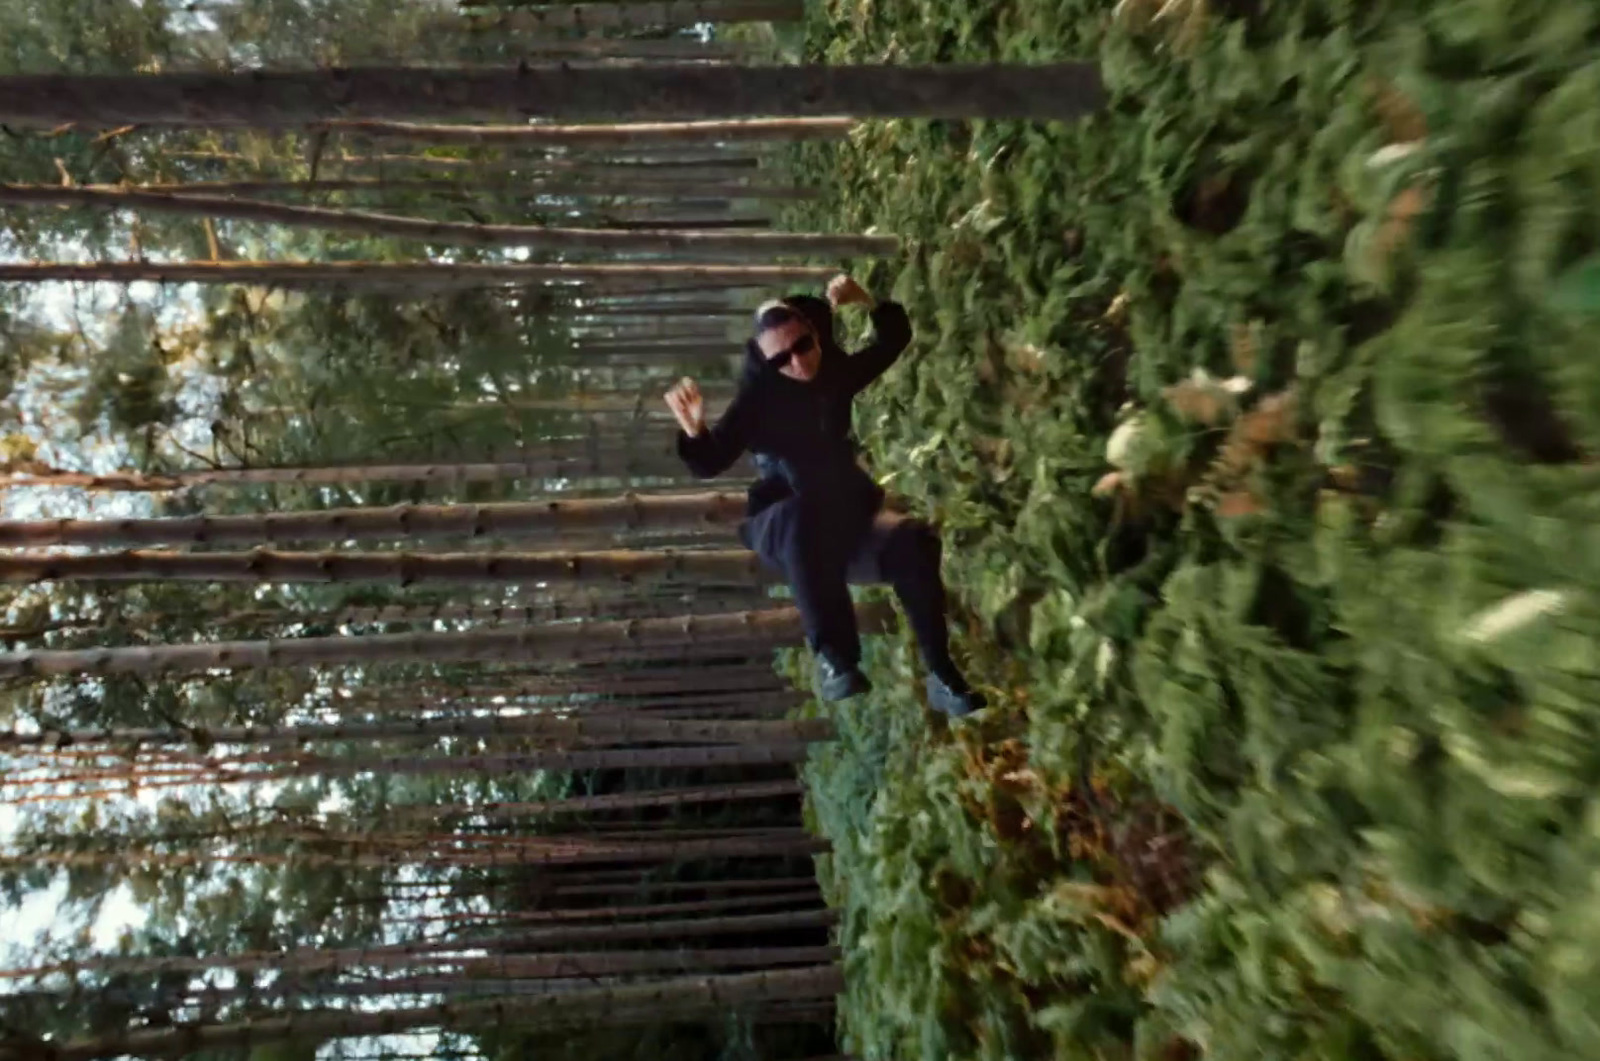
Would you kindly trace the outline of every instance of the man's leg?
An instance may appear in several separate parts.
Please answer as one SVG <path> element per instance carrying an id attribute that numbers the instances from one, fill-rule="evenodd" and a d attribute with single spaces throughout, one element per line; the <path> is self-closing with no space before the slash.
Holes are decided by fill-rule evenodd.
<path id="1" fill-rule="evenodd" d="M 847 571 L 849 580 L 858 584 L 884 582 L 892 586 L 901 602 L 928 670 L 945 680 L 959 683 L 963 681 L 949 653 L 946 613 L 947 599 L 941 572 L 942 546 L 936 531 L 924 520 L 896 513 L 882 512 L 851 556 Z"/>
<path id="2" fill-rule="evenodd" d="M 799 498 L 789 498 L 764 511 L 752 521 L 749 543 L 767 563 L 782 572 L 792 589 L 810 647 L 839 670 L 854 671 L 860 663 L 860 642 L 854 607 L 846 581 L 847 543 L 840 542 L 836 522 L 830 522 L 821 506 L 806 504 Z"/>
<path id="3" fill-rule="evenodd" d="M 895 513 L 882 512 L 852 554 L 847 571 L 849 581 L 856 583 L 886 582 L 892 585 L 904 609 L 930 676 L 929 688 L 930 702 L 950 715 L 963 715 L 982 706 L 982 698 L 974 694 L 950 654 L 946 612 L 947 598 L 941 571 L 942 545 L 936 530 L 926 521 Z"/>

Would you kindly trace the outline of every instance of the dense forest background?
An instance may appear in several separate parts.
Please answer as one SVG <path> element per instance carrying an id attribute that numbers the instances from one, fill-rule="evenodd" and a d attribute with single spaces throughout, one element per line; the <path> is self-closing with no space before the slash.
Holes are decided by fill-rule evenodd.
<path id="1" fill-rule="evenodd" d="M 1600 1056 L 1595 918 L 1596 474 L 1600 257 L 1600 8 L 1567 0 L 821 0 L 698 0 L 513 6 L 350 0 L 0 0 L 0 215 L 7 227 L 0 267 L 4 772 L 0 776 L 0 1058 L 411 1058 L 928 1059 L 1554 1061 Z M 745 467 L 712 488 L 683 479 L 660 391 L 688 372 L 721 404 L 753 306 L 845 270 L 908 306 L 916 340 L 855 411 L 873 474 L 943 532 L 959 652 L 994 706 L 960 726 L 924 710 L 911 643 L 880 590 L 860 594 L 874 693 L 834 708 L 809 701 L 795 612 L 733 537 Z"/>
<path id="2" fill-rule="evenodd" d="M 783 140 L 845 136 L 847 119 L 615 126 L 312 127 L 100 124 L 4 126 L 3 450 L 6 506 L 3 819 L 6 963 L 0 1009 L 6 1056 L 502 1057 L 800 1057 L 832 1053 L 836 954 L 810 860 L 822 844 L 802 828 L 795 765 L 831 725 L 788 716 L 801 700 L 770 659 L 798 628 L 731 534 L 742 503 L 737 475 L 714 493 L 684 479 L 659 394 L 684 371 L 701 375 L 712 402 L 727 397 L 741 322 L 768 291 L 825 280 L 823 258 L 883 248 L 883 239 L 771 241 L 776 208 L 811 196 L 773 156 Z M 5 73 L 138 74 L 568 62 L 613 68 L 786 62 L 799 4 L 765 1 L 489 10 L 422 1 L 81 2 L 4 4 Z"/>

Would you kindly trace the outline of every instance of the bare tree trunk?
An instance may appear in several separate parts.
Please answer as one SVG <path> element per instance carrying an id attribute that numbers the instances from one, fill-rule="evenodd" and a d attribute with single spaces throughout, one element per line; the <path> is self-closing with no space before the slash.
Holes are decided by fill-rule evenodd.
<path id="1" fill-rule="evenodd" d="M 306 777 L 335 777 L 379 771 L 392 776 L 437 776 L 470 772 L 546 770 L 568 772 L 608 769 L 699 769 L 722 766 L 778 765 L 804 761 L 810 752 L 805 742 L 744 744 L 607 749 L 588 751 L 540 751 L 512 754 L 482 754 L 427 756 L 408 754 L 333 757 L 297 753 L 293 761 L 252 774 L 234 773 L 229 780 L 258 781 Z M 582 858 L 651 857 L 707 857 L 696 849 L 675 844 L 669 848 L 590 849 L 580 853 Z M 752 845 L 740 842 L 730 849 L 723 845 L 713 845 L 721 855 L 750 854 Z M 666 721 L 664 725 L 685 725 L 676 721 Z M 712 726 L 730 723 L 711 722 Z"/>
<path id="2" fill-rule="evenodd" d="M 728 526 L 743 517 L 744 497 L 733 493 L 700 493 L 656 496 L 631 494 L 613 498 L 474 505 L 400 505 L 383 508 L 350 508 L 240 516 L 201 516 L 151 519 L 0 521 L 0 547 L 19 547 L 58 545 L 110 546 L 173 543 L 209 544 L 258 542 L 403 540 L 451 537 L 480 538 L 538 537 L 601 530 L 656 530 Z"/>
<path id="3" fill-rule="evenodd" d="M 685 666 L 646 669 L 630 672 L 609 668 L 566 674 L 530 673 L 523 671 L 480 673 L 484 684 L 455 689 L 445 686 L 411 683 L 401 686 L 365 685 L 349 690 L 351 702 L 393 699 L 397 694 L 424 695 L 433 698 L 457 696 L 502 695 L 511 698 L 534 696 L 574 697 L 592 695 L 631 697 L 710 692 L 743 692 L 787 688 L 769 664 L 746 663 L 713 667 Z M 505 680 L 505 684 L 491 684 L 497 678 Z"/>
<path id="4" fill-rule="evenodd" d="M 711 356 L 726 357 L 733 353 L 739 353 L 742 341 L 738 344 L 724 335 L 715 337 L 693 336 L 680 338 L 668 336 L 648 337 L 631 340 L 625 338 L 599 337 L 578 339 L 573 343 L 572 352 L 580 358 L 596 358 L 658 355 L 662 357 L 685 356 Z"/>
<path id="5" fill-rule="evenodd" d="M 685 880 L 652 881 L 635 872 L 630 879 L 615 882 L 607 879 L 594 880 L 574 877 L 570 883 L 564 882 L 550 889 L 550 894 L 557 897 L 605 897 L 663 894 L 680 894 L 688 892 L 727 893 L 754 892 L 778 890 L 817 884 L 815 877 L 759 878 L 736 880 L 722 878 L 701 881 Z"/>
<path id="6" fill-rule="evenodd" d="M 509 594 L 490 591 L 483 603 L 434 598 L 389 605 L 352 604 L 305 612 L 288 603 L 238 610 L 221 607 L 194 611 L 194 618 L 217 626 L 404 623 L 449 620 L 476 622 L 519 623 L 595 618 L 660 618 L 684 615 L 691 611 L 737 611 L 769 604 L 771 598 L 765 586 L 747 583 L 688 586 L 665 584 L 632 587 L 562 583 L 542 587 L 519 587 Z M 609 689 L 638 675 L 580 677 L 547 675 L 541 667 L 533 671 L 511 668 L 483 672 L 484 681 L 523 685 L 525 693 L 543 681 L 561 689 L 587 685 L 592 690 Z M 0 637 L 34 639 L 59 631 L 103 625 L 109 620 L 103 616 L 0 628 Z M 159 620 L 137 611 L 116 615 L 116 623 L 128 627 L 157 624 Z M 705 535 L 696 544 L 723 546 L 734 544 L 721 534 Z"/>
<path id="7" fill-rule="evenodd" d="M 671 902 L 640 902 L 602 907 L 567 907 L 533 910 L 495 910 L 484 913 L 468 912 L 443 914 L 436 918 L 404 915 L 408 925 L 431 921 L 444 921 L 454 923 L 458 932 L 535 924 L 577 924 L 596 921 L 613 922 L 656 917 L 670 917 L 691 914 L 722 914 L 734 911 L 747 911 L 776 905 L 790 909 L 814 908 L 823 902 L 820 892 L 813 881 L 809 886 L 787 891 Z"/>
<path id="8" fill-rule="evenodd" d="M 753 587 L 748 594 L 689 594 L 687 599 L 596 595 L 553 600 L 539 604 L 494 606 L 456 605 L 394 605 L 350 608 L 327 612 L 298 612 L 290 608 L 256 609 L 219 615 L 212 624 L 217 628 L 262 627 L 274 626 L 428 624 L 441 621 L 502 624 L 597 620 L 664 618 L 715 611 L 725 611 L 765 604 L 769 599 L 763 588 Z M 41 635 L 26 631 L 17 632 L 0 629 L 0 637 L 29 640 Z"/>
<path id="9" fill-rule="evenodd" d="M 741 41 L 712 40 L 703 41 L 690 37 L 669 37 L 660 39 L 593 36 L 556 38 L 525 36 L 515 42 L 515 49 L 523 55 L 550 58 L 609 58 L 687 60 L 736 60 L 761 54 L 758 46 Z"/>
<path id="10" fill-rule="evenodd" d="M 633 861 L 679 862 L 703 859 L 793 857 L 826 853 L 829 844 L 797 830 L 773 830 L 771 835 L 736 835 L 718 838 L 655 841 L 626 839 L 604 840 L 574 837 L 519 837 L 516 844 L 480 845 L 475 849 L 458 845 L 388 845 L 366 842 L 370 837 L 352 838 L 309 832 L 298 837 L 322 848 L 290 854 L 254 852 L 242 854 L 218 853 L 211 850 L 176 852 L 143 850 L 125 847 L 115 851 L 44 851 L 0 857 L 0 867 L 15 869 L 37 866 L 105 868 L 122 864 L 147 870 L 167 870 L 219 864 L 298 866 L 338 866 L 389 869 L 415 864 L 479 868 L 579 865 Z"/>
<path id="11" fill-rule="evenodd" d="M 760 150 L 766 145 L 754 142 L 743 144 L 736 141 L 695 144 L 590 145 L 578 144 L 564 146 L 562 153 L 477 159 L 370 151 L 359 155 L 343 154 L 328 159 L 342 168 L 396 167 L 456 174 L 480 179 L 483 174 L 514 175 L 519 178 L 541 175 L 591 178 L 608 174 L 630 174 L 645 177 L 696 177 L 734 180 L 766 174 L 761 156 L 749 152 Z M 213 156 L 246 165 L 252 161 L 244 156 Z M 696 200 L 712 198 L 703 193 L 692 197 Z M 502 176 L 501 183 L 511 183 L 511 176 Z"/>
<path id="12" fill-rule="evenodd" d="M 429 124 L 372 120 L 342 120 L 323 123 L 320 127 L 343 133 L 355 133 L 376 139 L 401 139 L 418 143 L 446 145 L 484 145 L 642 148 L 659 144 L 712 143 L 743 143 L 756 140 L 795 142 L 845 139 L 854 123 L 852 118 L 842 117 L 766 119 L 742 118 L 728 120 L 568 125 L 536 124 L 496 125 Z"/>
<path id="13" fill-rule="evenodd" d="M 502 181 L 454 181 L 438 178 L 385 178 L 351 177 L 292 180 L 282 179 L 197 181 L 181 184 L 150 184 L 125 186 L 128 192 L 174 196 L 213 196 L 350 193 L 426 193 L 462 201 L 486 198 L 497 201 L 518 201 L 555 197 L 584 200 L 599 198 L 611 199 L 668 198 L 675 201 L 720 198 L 725 200 L 796 201 L 817 198 L 818 190 L 735 171 L 724 174 L 661 173 L 642 167 L 596 169 L 591 172 L 545 172 L 544 166 L 526 166 L 526 177 L 508 177 Z M 614 203 L 585 209 L 627 215 Z"/>
<path id="14" fill-rule="evenodd" d="M 698 319 L 708 317 L 737 318 L 741 319 L 751 316 L 755 307 L 730 304 L 725 301 L 709 301 L 695 302 L 654 300 L 641 300 L 632 301 L 598 300 L 573 319 L 580 321 L 594 320 L 598 322 L 667 321 L 682 318 Z"/>
<path id="15" fill-rule="evenodd" d="M 394 289 L 448 289 L 479 286 L 532 285 L 553 281 L 597 283 L 620 280 L 647 292 L 651 285 L 669 285 L 691 280 L 710 286 L 763 287 L 825 279 L 834 273 L 833 267 L 639 263 L 633 264 L 333 262 L 100 262 L 77 263 L 59 262 L 0 264 L 0 282 L 65 282 L 248 284 L 289 288 Z"/>
<path id="16" fill-rule="evenodd" d="M 511 691 L 502 695 L 507 706 L 549 713 L 555 711 L 572 713 L 587 718 L 617 718 L 638 717 L 707 720 L 721 717 L 726 712 L 743 710 L 781 714 L 800 705 L 797 691 L 790 689 L 777 689 L 770 692 L 698 693 L 664 699 L 624 699 L 564 700 L 554 697 L 550 703 L 527 701 Z M 337 701 L 324 707 L 325 712 L 353 708 L 356 713 L 383 718 L 410 718 L 432 712 L 477 713 L 495 709 L 496 705 L 481 698 L 422 697 L 413 699 L 396 698 L 352 704 Z"/>
<path id="17" fill-rule="evenodd" d="M 436 632 L 307 638 L 282 641 L 226 642 L 53 651 L 27 650 L 0 654 L 0 678 L 80 674 L 155 674 L 223 669 L 312 666 L 345 663 L 554 659 L 584 660 L 616 647 L 684 650 L 699 644 L 782 643 L 800 634 L 799 613 L 790 607 L 763 611 L 663 620 L 563 624 L 517 628 L 489 628 L 460 632 Z M 867 605 L 858 608 L 864 633 L 882 628 L 890 613 L 879 607 Z"/>
<path id="18" fill-rule="evenodd" d="M 666 807 L 681 807 L 702 804 L 793 797 L 803 795 L 805 787 L 798 781 L 775 781 L 690 788 L 639 791 L 590 796 L 575 796 L 557 800 L 517 803 L 452 804 L 427 804 L 390 806 L 385 813 L 403 819 L 419 818 L 482 817 L 491 821 L 572 813 L 584 813 Z"/>
<path id="19" fill-rule="evenodd" d="M 153 212 L 262 222 L 332 231 L 344 231 L 437 244 L 583 252 L 722 255 L 737 259 L 748 256 L 763 259 L 792 255 L 838 258 L 892 254 L 899 248 L 896 237 L 783 232 L 699 232 L 679 230 L 645 230 L 575 229 L 524 225 L 451 222 L 351 210 L 340 210 L 198 194 L 171 195 L 106 186 L 30 186 L 0 184 L 0 203 L 81 205 L 109 211 L 136 209 Z"/>
<path id="20" fill-rule="evenodd" d="M 495 1025 L 505 1020 L 541 1027 L 617 1020 L 623 1014 L 704 1013 L 769 999 L 826 998 L 843 989 L 842 975 L 832 965 L 786 970 L 681 979 L 650 983 L 586 988 L 520 997 L 511 1012 L 502 999 L 475 1000 L 396 1010 L 316 1010 L 233 1023 L 155 1028 L 132 1028 L 106 1036 L 63 1041 L 47 1048 L 54 1061 L 91 1061 L 102 1058 L 184 1054 L 256 1047 L 273 1042 L 325 1042 L 329 1039 L 400 1034 L 422 1028 L 460 1028 Z"/>
<path id="21" fill-rule="evenodd" d="M 27 979 L 67 971 L 104 975 L 160 976 L 183 972 L 195 973 L 213 969 L 307 973 L 342 969 L 347 967 L 400 968 L 448 962 L 455 964 L 474 960 L 458 956 L 465 952 L 486 951 L 513 961 L 534 950 L 602 945 L 650 940 L 708 940 L 720 936 L 747 936 L 752 933 L 829 927 L 838 919 L 832 910 L 804 910 L 779 913 L 621 923 L 601 926 L 577 925 L 513 930 L 483 936 L 333 949 L 308 948 L 286 952 L 279 950 L 193 956 L 151 957 L 98 956 L 65 965 L 0 970 L 0 979 Z"/>
<path id="22" fill-rule="evenodd" d="M 79 747 L 97 745 L 146 747 L 200 744 L 289 745 L 298 747 L 321 741 L 435 740 L 442 737 L 529 736 L 557 741 L 644 742 L 691 742 L 773 744 L 830 740 L 836 735 L 828 719 L 801 719 L 779 722 L 667 720 L 635 716 L 585 715 L 571 718 L 537 714 L 516 716 L 418 719 L 407 721 L 359 722 L 281 726 L 228 726 L 173 729 L 42 730 L 29 733 L 0 732 L 0 749 L 48 748 L 64 744 Z"/>
<path id="23" fill-rule="evenodd" d="M 100 554 L 14 553 L 0 556 L 0 583 L 28 584 L 52 581 L 170 581 L 318 583 L 387 582 L 407 586 L 432 583 L 545 583 L 553 581 L 619 581 L 627 583 L 656 579 L 749 581 L 774 580 L 777 576 L 764 566 L 757 555 L 747 550 L 619 550 L 589 553 L 529 553 L 495 552 L 436 553 L 330 551 L 313 553 L 258 549 L 247 552 L 185 552 L 134 550 Z"/>
<path id="24" fill-rule="evenodd" d="M 0 486 L 76 487 L 91 490 L 155 492 L 187 489 L 200 486 L 301 485 L 356 484 L 378 482 L 440 482 L 453 484 L 571 477 L 583 462 L 580 458 L 554 464 L 537 458 L 526 461 L 498 461 L 454 464 L 367 465 L 201 469 L 168 473 L 111 473 L 106 475 L 58 471 L 41 474 L 0 478 Z"/>
<path id="25" fill-rule="evenodd" d="M 517 120 L 532 115 L 561 120 L 665 121 L 752 117 L 820 117 L 1047 120 L 1076 118 L 1100 108 L 1106 95 L 1094 63 L 1056 63 L 1035 65 L 986 64 L 706 67 L 689 64 L 631 67 L 523 66 L 503 68 L 379 67 L 352 69 L 89 75 L 44 74 L 0 76 L 0 123 L 37 128 L 71 123 L 108 128 L 128 125 L 287 128 L 334 120 Z"/>
<path id="26" fill-rule="evenodd" d="M 622 0 L 618 2 L 591 2 L 548 4 L 491 14 L 480 13 L 483 4 L 462 2 L 461 7 L 472 9 L 471 26 L 474 30 L 546 33 L 553 30 L 603 31 L 608 30 L 677 29 L 703 24 L 734 24 L 744 22 L 796 22 L 804 16 L 802 0 Z M 440 24 L 441 31 L 458 29 L 459 20 Z"/>
<path id="27" fill-rule="evenodd" d="M 647 973 L 701 974 L 740 969 L 773 969 L 830 962 L 839 959 L 837 946 L 812 947 L 727 948 L 708 950 L 652 950 L 575 952 L 558 954 L 507 956 L 455 966 L 451 969 L 351 983 L 307 982 L 290 976 L 246 989 L 201 988 L 195 994 L 212 1001 L 272 998 L 290 994 L 344 998 L 421 994 L 440 994 L 456 998 L 537 994 L 549 991 L 549 979 L 582 978 L 596 979 Z M 394 1056 L 386 1051 L 383 1061 L 394 1061 Z M 418 1055 L 432 1061 L 435 1055 Z"/>

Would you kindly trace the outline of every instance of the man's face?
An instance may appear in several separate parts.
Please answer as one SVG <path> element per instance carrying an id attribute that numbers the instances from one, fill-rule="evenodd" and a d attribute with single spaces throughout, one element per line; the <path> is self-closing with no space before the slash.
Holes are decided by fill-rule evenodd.
<path id="1" fill-rule="evenodd" d="M 809 382 L 814 378 L 820 365 L 820 348 L 814 330 L 808 322 L 798 318 L 762 331 L 757 340 L 763 357 L 769 360 L 784 359 L 779 369 L 782 374 L 800 382 Z"/>

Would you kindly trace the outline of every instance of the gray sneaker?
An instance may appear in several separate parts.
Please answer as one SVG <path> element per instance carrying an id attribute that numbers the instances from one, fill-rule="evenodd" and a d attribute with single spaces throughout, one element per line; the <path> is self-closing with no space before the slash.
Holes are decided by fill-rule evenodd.
<path id="1" fill-rule="evenodd" d="M 954 718 L 961 718 L 983 709 L 987 704 L 986 698 L 979 693 L 969 688 L 958 690 L 931 672 L 927 677 L 925 685 L 929 704 L 932 708 Z"/>
<path id="2" fill-rule="evenodd" d="M 844 667 L 837 665 L 825 656 L 819 656 L 816 665 L 816 693 L 820 700 L 832 702 L 843 701 L 870 691 L 872 685 L 856 666 Z"/>

